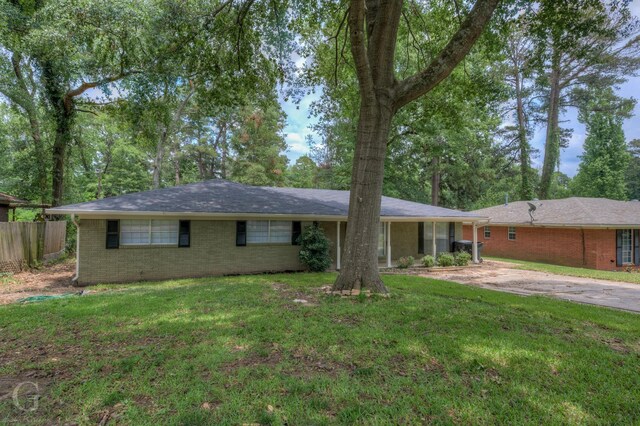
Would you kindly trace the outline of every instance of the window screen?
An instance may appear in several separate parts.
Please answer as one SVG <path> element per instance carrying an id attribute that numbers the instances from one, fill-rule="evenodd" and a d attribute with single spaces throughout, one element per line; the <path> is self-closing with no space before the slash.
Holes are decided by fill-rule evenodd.
<path id="1" fill-rule="evenodd" d="M 150 243 L 149 222 L 148 220 L 121 220 L 120 241 L 122 245 L 146 245 Z"/>
<path id="2" fill-rule="evenodd" d="M 292 240 L 292 221 L 247 221 L 247 243 L 253 244 L 276 243 L 286 243 L 291 244 Z"/>
<path id="3" fill-rule="evenodd" d="M 178 243 L 178 236 L 179 222 L 171 220 L 122 220 L 120 226 L 120 243 L 123 245 L 173 245 Z"/>
<path id="4" fill-rule="evenodd" d="M 178 240 L 178 228 L 179 224 L 178 221 L 166 220 L 152 220 L 150 224 L 151 228 L 151 244 L 177 244 Z"/>

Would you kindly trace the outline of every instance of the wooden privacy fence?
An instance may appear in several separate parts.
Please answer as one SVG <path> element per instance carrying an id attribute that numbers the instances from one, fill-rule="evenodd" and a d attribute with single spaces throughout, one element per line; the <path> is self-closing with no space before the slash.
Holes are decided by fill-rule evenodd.
<path id="1" fill-rule="evenodd" d="M 0 272 L 17 272 L 26 267 L 32 267 L 43 261 L 54 259 L 64 252 L 66 236 L 66 221 L 54 221 L 50 222 L 16 222 L 0 223 Z"/>

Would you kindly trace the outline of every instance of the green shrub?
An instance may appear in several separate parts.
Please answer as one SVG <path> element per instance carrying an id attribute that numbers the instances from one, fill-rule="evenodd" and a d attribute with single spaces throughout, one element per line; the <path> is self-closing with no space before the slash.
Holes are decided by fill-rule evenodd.
<path id="1" fill-rule="evenodd" d="M 421 263 L 426 267 L 434 267 L 436 262 L 435 263 L 435 258 L 431 255 L 426 255 L 421 259 Z"/>
<path id="2" fill-rule="evenodd" d="M 455 260 L 453 255 L 449 253 L 441 253 L 438 255 L 437 262 L 438 266 L 445 267 L 453 266 L 455 264 Z"/>
<path id="3" fill-rule="evenodd" d="M 330 246 L 330 242 L 325 235 L 323 229 L 314 224 L 305 228 L 297 241 L 301 246 L 299 257 L 300 261 L 308 267 L 310 271 L 317 272 L 323 272 L 331 266 L 332 262 L 329 252 Z"/>
<path id="4" fill-rule="evenodd" d="M 415 259 L 411 256 L 407 256 L 409 257 L 402 257 L 397 260 L 397 266 L 398 268 L 405 269 L 410 267 L 414 265 Z"/>
<path id="5" fill-rule="evenodd" d="M 467 266 L 470 262 L 472 255 L 465 251 L 460 251 L 455 254 L 455 265 L 460 266 Z"/>

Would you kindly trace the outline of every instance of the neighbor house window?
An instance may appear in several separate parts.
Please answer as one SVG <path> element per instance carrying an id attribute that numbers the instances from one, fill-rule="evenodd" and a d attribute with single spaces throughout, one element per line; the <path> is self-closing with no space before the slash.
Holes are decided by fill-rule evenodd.
<path id="1" fill-rule="evenodd" d="M 287 243 L 291 244 L 292 240 L 292 221 L 247 221 L 246 233 L 246 242 L 250 244 L 281 243 Z"/>
<path id="2" fill-rule="evenodd" d="M 175 220 L 120 220 L 120 245 L 174 245 L 178 244 L 179 225 L 179 221 Z"/>
<path id="3" fill-rule="evenodd" d="M 632 230 L 628 229 L 624 229 L 626 230 L 622 230 L 622 244 L 621 248 L 622 260 L 622 264 L 633 264 L 633 257 Z"/>
<path id="4" fill-rule="evenodd" d="M 514 227 L 508 227 L 508 240 L 516 240 L 516 228 Z"/>
<path id="5" fill-rule="evenodd" d="M 491 237 L 491 231 L 489 226 L 485 226 L 484 229 L 484 238 L 487 239 Z"/>

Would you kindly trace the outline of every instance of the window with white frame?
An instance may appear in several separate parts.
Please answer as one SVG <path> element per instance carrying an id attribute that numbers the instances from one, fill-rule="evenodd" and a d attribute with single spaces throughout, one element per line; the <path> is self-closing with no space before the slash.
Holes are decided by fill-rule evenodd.
<path id="1" fill-rule="evenodd" d="M 508 240 L 516 240 L 516 227 L 510 227 L 512 226 L 508 227 Z"/>
<path id="2" fill-rule="evenodd" d="M 622 260 L 622 264 L 629 264 L 633 263 L 633 247 L 632 230 L 628 229 L 624 229 L 626 230 L 622 230 L 622 244 L 621 248 Z"/>
<path id="3" fill-rule="evenodd" d="M 247 221 L 247 244 L 282 243 L 291 243 L 292 235 L 292 221 L 271 221 L 266 220 L 262 221 Z"/>
<path id="4" fill-rule="evenodd" d="M 491 237 L 491 231 L 489 226 L 485 226 L 484 229 L 484 238 L 487 239 Z"/>
<path id="5" fill-rule="evenodd" d="M 178 237 L 179 221 L 175 220 L 120 220 L 120 245 L 174 245 L 178 243 Z"/>

